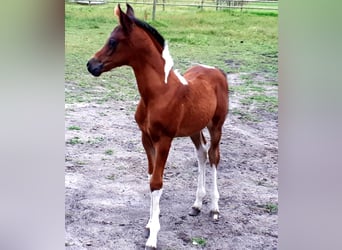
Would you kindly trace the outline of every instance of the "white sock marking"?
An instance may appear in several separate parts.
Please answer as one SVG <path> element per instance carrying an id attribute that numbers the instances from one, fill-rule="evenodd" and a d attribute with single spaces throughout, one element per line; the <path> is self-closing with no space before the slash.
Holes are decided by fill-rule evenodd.
<path id="1" fill-rule="evenodd" d="M 159 203 L 162 192 L 162 189 L 158 190 L 156 190 L 152 192 L 151 193 L 151 199 L 150 218 L 148 223 L 145 228 L 149 228 L 150 232 L 149 237 L 146 243 L 146 246 L 149 247 L 156 248 L 157 242 L 157 235 L 160 229 L 160 225 L 159 218 L 160 210 Z"/>
<path id="2" fill-rule="evenodd" d="M 214 165 L 211 167 L 212 171 L 212 193 L 211 206 L 211 210 L 215 212 L 219 212 L 218 201 L 219 199 L 219 195 L 217 183 L 217 169 L 215 165 Z"/>
<path id="3" fill-rule="evenodd" d="M 173 60 L 169 52 L 169 50 L 167 42 L 165 40 L 164 50 L 163 48 L 162 57 L 163 58 L 165 62 L 164 69 L 165 76 L 165 80 L 164 81 L 166 85 L 167 83 L 167 79 L 169 75 L 170 71 L 174 64 Z"/>
<path id="4" fill-rule="evenodd" d="M 198 168 L 199 173 L 198 178 L 198 184 L 196 194 L 196 199 L 193 205 L 193 207 L 200 209 L 202 208 L 202 203 L 204 196 L 205 198 L 206 192 L 205 187 L 205 183 L 206 169 L 205 169 L 207 157 L 207 151 L 205 145 L 201 145 L 201 147 L 197 150 Z"/>

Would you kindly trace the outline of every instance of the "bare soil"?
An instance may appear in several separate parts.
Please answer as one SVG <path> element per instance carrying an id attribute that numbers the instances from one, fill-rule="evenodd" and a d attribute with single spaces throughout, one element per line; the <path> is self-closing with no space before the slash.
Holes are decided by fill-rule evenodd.
<path id="1" fill-rule="evenodd" d="M 278 199 L 278 175 L 277 158 L 278 152 L 277 133 L 278 129 L 277 114 L 260 109 L 252 105 L 248 106 L 240 104 L 241 96 L 233 90 L 230 94 L 230 110 L 239 110 L 252 115 L 255 119 L 247 119 L 238 112 L 230 112 L 225 123 L 220 147 L 221 151 L 221 160 L 218 171 L 219 202 L 221 217 L 219 223 L 213 223 L 209 216 L 209 196 L 205 200 L 202 212 L 196 217 L 190 217 L 188 213 L 195 199 L 197 180 L 197 163 L 194 148 L 189 138 L 176 138 L 173 142 L 165 171 L 163 194 L 160 203 L 161 215 L 160 219 L 161 227 L 158 237 L 158 249 L 277 249 L 278 235 L 278 217 L 277 213 Z M 66 104 L 66 162 L 65 171 L 66 249 L 144 249 L 145 240 L 144 229 L 149 216 L 150 194 L 147 173 L 147 160 L 141 142 L 140 132 L 134 120 L 134 113 L 137 102 L 110 101 L 99 105 L 95 102 L 85 103 Z M 232 74 L 227 76 L 231 86 L 243 84 L 239 74 Z M 277 87 L 270 87 L 268 90 L 272 96 L 277 94 Z M 204 238 L 204 244 L 196 244 L 194 238 Z M 210 178 L 206 179 L 208 188 Z M 208 163 L 208 178 L 210 168 Z"/>

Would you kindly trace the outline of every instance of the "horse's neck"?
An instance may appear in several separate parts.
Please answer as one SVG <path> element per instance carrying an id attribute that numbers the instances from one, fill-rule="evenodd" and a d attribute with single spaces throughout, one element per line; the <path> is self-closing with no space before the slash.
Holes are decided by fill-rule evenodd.
<path id="1" fill-rule="evenodd" d="M 141 60 L 139 61 L 144 63 L 139 63 L 132 65 L 135 75 L 137 82 L 138 87 L 141 97 L 145 100 L 151 100 L 157 97 L 161 97 L 159 96 L 166 91 L 171 90 L 169 83 L 165 84 L 164 61 L 160 55 L 156 55 L 153 62 Z M 171 70 L 170 74 L 173 72 Z M 149 57 L 152 58 L 154 57 Z"/>

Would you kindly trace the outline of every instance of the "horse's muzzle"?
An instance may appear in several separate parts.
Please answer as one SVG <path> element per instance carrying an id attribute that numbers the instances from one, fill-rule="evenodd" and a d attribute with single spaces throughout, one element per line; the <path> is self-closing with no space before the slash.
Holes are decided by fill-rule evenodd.
<path id="1" fill-rule="evenodd" d="M 87 68 L 88 70 L 92 75 L 97 77 L 101 75 L 103 68 L 103 64 L 96 59 L 94 58 L 93 58 L 89 60 L 87 64 Z"/>

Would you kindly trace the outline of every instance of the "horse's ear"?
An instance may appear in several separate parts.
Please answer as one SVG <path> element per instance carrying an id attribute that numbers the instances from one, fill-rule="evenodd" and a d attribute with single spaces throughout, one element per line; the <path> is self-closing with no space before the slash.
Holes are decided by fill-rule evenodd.
<path id="1" fill-rule="evenodd" d="M 127 8 L 126 13 L 129 17 L 134 18 L 135 16 L 134 15 L 134 11 L 132 7 L 127 2 L 126 4 Z"/>
<path id="2" fill-rule="evenodd" d="M 114 15 L 119 18 L 120 18 L 120 14 L 122 11 L 119 3 L 115 8 L 114 11 Z"/>
<path id="3" fill-rule="evenodd" d="M 124 13 L 121 9 L 120 4 L 118 4 L 115 9 L 114 12 L 114 13 L 118 18 L 120 23 L 124 30 L 124 31 L 129 32 L 133 23 L 129 16 Z"/>

